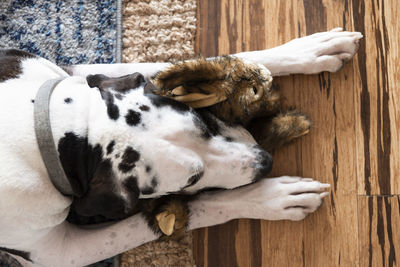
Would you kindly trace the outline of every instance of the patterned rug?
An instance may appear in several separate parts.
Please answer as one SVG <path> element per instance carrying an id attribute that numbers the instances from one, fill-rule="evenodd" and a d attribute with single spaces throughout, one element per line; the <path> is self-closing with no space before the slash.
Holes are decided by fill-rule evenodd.
<path id="1" fill-rule="evenodd" d="M 36 0 L 0 0 L 0 48 L 18 48 L 46 58 L 59 64 L 100 63 L 112 63 L 121 62 L 121 5 L 120 0 L 72 0 L 68 1 Z M 123 62 L 147 62 L 174 61 L 195 57 L 194 46 L 196 27 L 196 0 L 124 0 L 123 17 Z M 157 241 L 146 244 L 121 256 L 121 266 L 194 266 L 192 247 L 192 234 L 187 234 L 181 242 L 169 241 Z M 119 266 L 117 258 L 92 265 L 98 267 Z M 18 266 L 9 259 L 2 257 L 0 251 L 0 267 Z"/>
<path id="2" fill-rule="evenodd" d="M 23 50 L 40 56 L 62 65 L 85 63 L 114 63 L 121 62 L 121 0 L 71 0 L 67 1 L 57 0 L 0 0 L 0 48 L 14 48 Z M 0 252 L 0 267 L 9 267 L 20 266 L 15 260 L 6 254 Z M 113 266 L 113 260 L 106 260 L 93 266 L 100 267 Z"/>
<path id="3" fill-rule="evenodd" d="M 0 0 L 0 48 L 15 48 L 36 54 L 59 64 L 65 65 L 83 63 L 113 63 L 120 62 L 121 56 L 120 20 L 120 0 L 72 0 L 68 1 L 56 0 Z"/>

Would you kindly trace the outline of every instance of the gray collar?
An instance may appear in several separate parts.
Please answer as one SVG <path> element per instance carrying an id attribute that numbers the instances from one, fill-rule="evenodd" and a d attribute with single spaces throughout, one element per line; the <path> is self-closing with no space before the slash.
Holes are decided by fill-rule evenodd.
<path id="1" fill-rule="evenodd" d="M 54 141 L 50 123 L 49 105 L 52 92 L 55 88 L 64 78 L 55 79 L 46 81 L 39 89 L 36 96 L 34 106 L 34 124 L 37 142 L 39 147 L 40 152 L 50 178 L 54 186 L 64 195 L 69 196 L 73 196 L 73 191 L 70 183 L 62 167 Z"/>

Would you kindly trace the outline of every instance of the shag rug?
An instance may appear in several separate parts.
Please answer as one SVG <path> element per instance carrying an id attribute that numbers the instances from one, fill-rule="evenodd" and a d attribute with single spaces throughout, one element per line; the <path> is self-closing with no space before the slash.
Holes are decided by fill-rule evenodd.
<path id="1" fill-rule="evenodd" d="M 83 63 L 113 63 L 120 62 L 121 49 L 120 40 L 120 23 L 119 13 L 120 4 L 119 0 L 71 0 L 67 1 L 59 0 L 52 1 L 48 0 L 0 0 L 0 48 L 17 48 L 41 56 L 59 64 L 65 65 Z"/>
<path id="2" fill-rule="evenodd" d="M 175 61 L 192 58 L 196 55 L 194 50 L 196 29 L 196 0 L 125 0 L 123 4 L 123 41 L 122 62 L 162 62 Z M 193 255 L 193 241 L 192 234 L 188 232 L 180 242 L 174 241 L 156 241 L 148 243 L 122 254 L 120 258 L 121 267 L 133 266 L 138 267 L 180 266 L 190 267 L 195 266 Z"/>
<path id="3" fill-rule="evenodd" d="M 123 8 L 123 62 L 160 62 L 173 61 L 191 58 L 195 55 L 194 50 L 194 45 L 196 29 L 196 0 L 132 0 L 128 1 L 124 1 Z"/>

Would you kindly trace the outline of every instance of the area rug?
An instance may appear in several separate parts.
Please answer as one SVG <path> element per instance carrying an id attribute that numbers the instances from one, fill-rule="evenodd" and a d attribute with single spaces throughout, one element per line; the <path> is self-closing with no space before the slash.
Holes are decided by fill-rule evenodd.
<path id="1" fill-rule="evenodd" d="M 98 63 L 115 63 L 121 61 L 121 42 L 119 24 L 120 4 L 119 0 L 101 0 L 97 1 L 87 0 L 54 1 L 46 0 L 0 0 L 0 48 L 15 48 L 36 54 L 59 64 Z"/>
<path id="2" fill-rule="evenodd" d="M 196 0 L 125 0 L 123 4 L 123 41 L 122 62 L 160 62 L 177 61 L 194 57 L 195 53 L 194 49 L 196 29 Z M 174 241 L 156 241 L 148 243 L 127 252 L 121 255 L 120 260 L 121 267 L 128 267 L 132 266 L 139 267 L 163 267 L 168 266 L 191 267 L 196 265 L 193 258 L 193 238 L 191 233 L 187 233 L 180 242 Z"/>

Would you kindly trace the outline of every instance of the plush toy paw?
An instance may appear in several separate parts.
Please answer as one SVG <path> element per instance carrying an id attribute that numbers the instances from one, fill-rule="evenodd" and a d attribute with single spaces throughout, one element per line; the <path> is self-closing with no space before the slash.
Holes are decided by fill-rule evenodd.
<path id="1" fill-rule="evenodd" d="M 156 217 L 157 222 L 160 229 L 165 235 L 170 237 L 177 238 L 181 237 L 185 232 L 188 221 L 188 214 L 186 204 L 177 200 L 172 200 L 165 203 L 160 209 L 160 213 L 157 214 Z"/>
<path id="2" fill-rule="evenodd" d="M 271 118 L 261 118 L 253 122 L 250 126 L 250 131 L 257 141 L 262 147 L 268 151 L 270 151 L 285 144 L 292 142 L 295 139 L 307 134 L 311 127 L 311 122 L 307 116 L 298 112 L 293 110 L 282 113 L 280 113 L 275 116 Z"/>
<path id="3" fill-rule="evenodd" d="M 164 196 L 157 199 L 143 200 L 141 210 L 147 220 L 149 224 L 155 232 L 161 232 L 164 236 L 169 238 L 178 239 L 182 237 L 186 231 L 187 226 L 188 222 L 189 212 L 187 205 L 187 199 L 183 199 L 183 196 Z"/>

